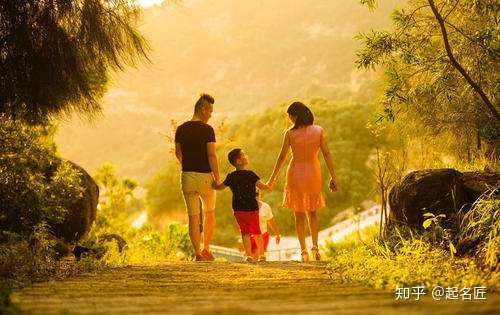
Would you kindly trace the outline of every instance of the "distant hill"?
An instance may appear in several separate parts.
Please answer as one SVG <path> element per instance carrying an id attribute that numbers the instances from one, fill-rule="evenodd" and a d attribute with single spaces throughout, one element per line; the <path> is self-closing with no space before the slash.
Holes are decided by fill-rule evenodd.
<path id="1" fill-rule="evenodd" d="M 74 118 L 62 123 L 56 141 L 63 156 L 77 162 L 91 172 L 105 159 L 116 165 L 120 175 L 132 176 L 143 182 L 150 178 L 170 159 L 168 141 L 160 134 L 170 133 L 170 119 L 181 121 L 189 118 L 193 104 L 200 92 L 208 92 L 216 97 L 214 124 L 224 118 L 262 110 L 290 100 L 320 97 L 332 100 L 370 102 L 373 79 L 370 74 L 357 71 L 354 64 L 356 50 L 359 45 L 353 38 L 358 32 L 389 25 L 389 13 L 399 1 L 383 1 L 380 8 L 372 13 L 354 1 L 330 0 L 306 1 L 281 0 L 265 1 L 224 0 L 212 1 L 191 0 L 180 4 L 149 8 L 144 11 L 141 22 L 141 29 L 153 49 L 150 63 L 142 63 L 136 68 L 113 76 L 113 81 L 104 100 L 104 115 L 90 124 Z"/>

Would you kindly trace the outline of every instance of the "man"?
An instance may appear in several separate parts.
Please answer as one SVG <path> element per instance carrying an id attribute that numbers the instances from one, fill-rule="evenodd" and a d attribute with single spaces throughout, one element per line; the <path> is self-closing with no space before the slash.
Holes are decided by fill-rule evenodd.
<path id="1" fill-rule="evenodd" d="M 189 219 L 189 231 L 190 239 L 194 249 L 196 261 L 213 261 L 214 258 L 210 251 L 210 244 L 212 239 L 215 223 L 215 191 L 212 187 L 213 182 L 220 183 L 220 177 L 217 157 L 215 147 L 215 136 L 214 129 L 207 124 L 213 111 L 214 98 L 207 94 L 202 94 L 195 105 L 194 114 L 191 120 L 184 123 L 176 129 L 175 138 L 175 153 L 177 158 L 182 165 L 181 182 L 181 187 Z M 200 247 L 201 237 L 200 226 L 200 198 L 204 212 L 203 251 Z"/>

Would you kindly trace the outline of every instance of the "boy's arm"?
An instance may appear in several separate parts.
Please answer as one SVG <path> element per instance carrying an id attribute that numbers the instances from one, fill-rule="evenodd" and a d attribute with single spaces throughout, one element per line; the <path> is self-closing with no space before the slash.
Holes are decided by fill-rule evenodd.
<path id="1" fill-rule="evenodd" d="M 262 183 L 260 180 L 259 181 L 258 180 L 256 184 L 257 188 L 258 188 L 262 190 L 268 190 L 268 191 L 270 190 L 270 186 L 267 184 Z"/>
<path id="2" fill-rule="evenodd" d="M 228 187 L 222 183 L 218 183 L 214 181 L 212 185 L 213 189 L 218 190 L 222 190 L 224 189 Z"/>

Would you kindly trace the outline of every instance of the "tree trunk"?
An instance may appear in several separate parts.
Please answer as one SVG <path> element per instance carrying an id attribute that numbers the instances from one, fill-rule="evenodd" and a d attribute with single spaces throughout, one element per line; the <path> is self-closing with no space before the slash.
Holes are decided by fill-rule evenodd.
<path id="1" fill-rule="evenodd" d="M 495 108 L 491 101 L 480 86 L 470 76 L 467 72 L 462 66 L 456 59 L 452 51 L 449 43 L 448 36 L 445 25 L 445 21 L 439 12 L 433 0 L 427 0 L 430 6 L 432 11 L 436 18 L 440 26 L 441 32 L 443 39 L 446 52 L 450 61 L 454 68 L 458 70 L 468 83 L 473 89 L 479 95 L 486 107 L 497 121 L 500 122 L 500 114 Z"/>

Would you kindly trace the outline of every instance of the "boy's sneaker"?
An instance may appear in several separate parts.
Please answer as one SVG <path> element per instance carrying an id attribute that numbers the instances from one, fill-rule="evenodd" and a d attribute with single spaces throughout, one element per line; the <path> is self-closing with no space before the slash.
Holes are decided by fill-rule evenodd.
<path id="1" fill-rule="evenodd" d="M 206 261 L 206 260 L 203 255 L 199 254 L 200 255 L 196 255 L 194 259 L 194 261 L 198 262 L 202 261 Z"/>
<path id="2" fill-rule="evenodd" d="M 204 249 L 201 253 L 201 256 L 207 261 L 214 261 L 215 258 L 214 257 L 210 251 Z"/>
<path id="3" fill-rule="evenodd" d="M 266 262 L 266 256 L 261 256 L 260 258 L 259 256 L 258 262 Z"/>

